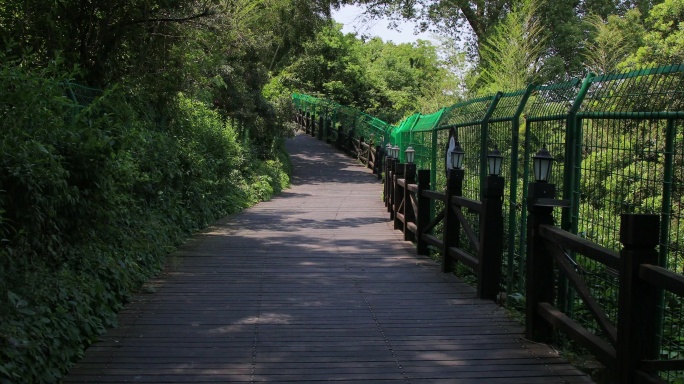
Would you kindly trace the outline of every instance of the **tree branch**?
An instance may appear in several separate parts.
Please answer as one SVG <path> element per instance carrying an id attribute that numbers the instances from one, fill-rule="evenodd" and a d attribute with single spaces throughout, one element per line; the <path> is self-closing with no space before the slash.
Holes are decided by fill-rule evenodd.
<path id="1" fill-rule="evenodd" d="M 136 20 L 121 24 L 123 26 L 133 25 L 137 24 L 154 23 L 160 22 L 165 23 L 177 23 L 181 24 L 201 18 L 215 15 L 215 12 L 208 9 L 206 9 L 201 13 L 181 18 L 156 18 Z"/>

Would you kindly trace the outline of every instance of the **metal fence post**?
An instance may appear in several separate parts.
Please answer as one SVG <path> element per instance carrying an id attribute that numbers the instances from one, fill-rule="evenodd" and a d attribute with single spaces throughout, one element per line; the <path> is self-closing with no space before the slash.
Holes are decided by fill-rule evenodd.
<path id="1" fill-rule="evenodd" d="M 482 210 L 480 217 L 479 261 L 478 280 L 478 297 L 482 299 L 496 300 L 501 288 L 502 262 L 504 239 L 504 229 L 503 204 L 504 182 L 503 176 L 489 175 L 485 181 L 483 193 Z"/>
<path id="2" fill-rule="evenodd" d="M 526 337 L 531 340 L 538 341 L 548 341 L 552 336 L 552 326 L 538 314 L 538 304 L 545 302 L 553 305 L 555 295 L 554 288 L 553 259 L 546 250 L 545 242 L 538 234 L 540 225 L 554 225 L 554 220 L 552 214 L 553 206 L 538 205 L 538 198 L 554 199 L 556 192 L 555 184 L 540 182 L 533 182 L 528 185 L 528 197 L 527 208 L 528 212 L 527 231 L 527 251 L 526 264 L 527 268 L 526 285 Z"/>
<path id="3" fill-rule="evenodd" d="M 447 272 L 452 271 L 454 267 L 454 263 L 451 259 L 448 248 L 460 246 L 460 241 L 459 234 L 460 224 L 456 215 L 451 205 L 451 196 L 462 196 L 463 183 L 465 172 L 461 169 L 450 169 L 448 172 L 447 184 L 445 198 L 443 240 L 442 267 L 442 272 Z"/>
<path id="4" fill-rule="evenodd" d="M 656 247 L 659 242 L 660 220 L 658 215 L 638 214 L 621 214 L 620 238 L 623 248 L 620 253 L 621 263 L 618 308 L 618 321 L 616 351 L 617 363 L 616 383 L 636 383 L 636 371 L 639 367 L 641 359 L 657 359 L 658 353 L 656 332 L 657 328 L 657 309 L 659 302 L 659 289 L 639 278 L 639 269 L 642 264 L 658 265 L 658 254 Z"/>

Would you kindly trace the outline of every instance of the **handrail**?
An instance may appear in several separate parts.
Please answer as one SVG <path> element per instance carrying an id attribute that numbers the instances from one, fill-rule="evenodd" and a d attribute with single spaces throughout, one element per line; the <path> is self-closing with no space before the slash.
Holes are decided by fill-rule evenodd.
<path id="1" fill-rule="evenodd" d="M 572 206 L 572 200 L 555 200 L 555 187 L 548 182 L 529 189 L 526 224 L 527 243 L 526 268 L 526 334 L 531 340 L 548 341 L 553 328 L 560 330 L 585 347 L 607 366 L 615 367 L 618 382 L 632 383 L 634 377 L 655 381 L 655 371 L 684 370 L 684 359 L 659 361 L 654 339 L 660 293 L 664 290 L 684 298 L 684 276 L 658 265 L 659 257 L 656 248 L 660 242 L 659 215 L 623 215 L 619 235 L 624 248 L 619 253 L 556 226 L 552 212 L 556 208 L 567 209 Z M 305 115 L 295 117 L 296 123 L 313 136 L 328 140 L 332 138 L 341 148 L 347 142 L 358 159 L 384 179 L 383 198 L 395 228 L 403 232 L 404 239 L 417 242 L 417 254 L 428 254 L 431 249 L 442 256 L 444 271 L 449 271 L 455 263 L 461 263 L 477 272 L 478 297 L 496 299 L 500 285 L 501 248 L 497 241 L 503 238 L 501 206 L 503 202 L 503 179 L 491 175 L 482 183 L 481 200 L 468 199 L 462 195 L 462 170 L 449 170 L 445 192 L 431 189 L 430 170 L 417 170 L 415 165 L 402 163 L 386 156 L 383 148 L 340 130 L 331 130 L 327 123 Z M 614 316 L 608 316 L 585 282 L 585 273 L 574 259 L 578 256 L 600 263 L 620 284 L 617 323 Z M 603 336 L 598 336 L 572 319 L 555 304 L 555 268 L 560 270 L 601 328 Z M 431 213 L 434 201 L 442 201 L 445 209 Z M 439 237 L 432 232 L 442 223 L 443 235 Z M 463 208 L 476 217 L 466 216 Z"/>
<path id="2" fill-rule="evenodd" d="M 484 201 L 477 201 L 461 196 L 461 183 L 463 179 L 458 171 L 450 177 L 450 182 L 445 192 L 431 191 L 429 174 L 425 172 L 417 174 L 415 165 L 398 163 L 397 159 L 387 158 L 385 162 L 385 202 L 395 229 L 400 230 L 404 233 L 404 240 L 416 241 L 418 254 L 427 254 L 431 246 L 442 254 L 443 270 L 449 270 L 454 262 L 460 262 L 478 272 L 478 296 L 495 300 L 499 292 L 502 249 L 502 231 L 501 220 L 495 220 L 501 217 L 503 188 L 496 189 L 497 193 L 485 196 Z M 481 228 L 479 236 L 461 211 L 464 208 L 479 215 Z M 450 202 L 444 210 L 431 218 L 429 212 L 432 201 Z M 464 234 L 474 254 L 469 253 L 460 247 L 458 240 L 460 231 Z M 439 222 L 444 222 L 443 235 L 441 239 L 431 233 Z M 416 175 L 419 180 L 415 183 Z"/>
<path id="3" fill-rule="evenodd" d="M 659 288 L 664 289 L 681 297 L 684 297 L 684 275 L 676 273 L 656 265 L 652 265 L 644 264 L 639 267 L 639 278 Z"/>
<path id="4" fill-rule="evenodd" d="M 574 251 L 616 270 L 620 268 L 621 261 L 618 253 L 607 248 L 601 246 L 588 240 L 551 225 L 540 225 L 539 230 L 539 235 L 560 246 L 570 251 Z"/>

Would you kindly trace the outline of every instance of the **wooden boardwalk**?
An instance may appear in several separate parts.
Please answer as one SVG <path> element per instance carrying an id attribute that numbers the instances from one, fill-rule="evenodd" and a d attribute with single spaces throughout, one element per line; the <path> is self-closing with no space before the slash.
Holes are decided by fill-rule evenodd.
<path id="1" fill-rule="evenodd" d="M 295 168 L 292 188 L 275 198 L 220 222 L 179 250 L 180 264 L 152 282 L 157 292 L 139 295 L 120 314 L 120 324 L 89 349 L 64 382 L 69 383 L 145 382 L 150 383 L 240 382 L 479 383 L 584 383 L 591 382 L 582 372 L 562 361 L 551 348 L 522 340 L 522 326 L 508 318 L 494 303 L 475 299 L 475 290 L 452 276 L 441 274 L 435 261 L 415 256 L 414 246 L 400 240 L 401 232 L 393 231 L 381 199 L 382 185 L 364 168 L 320 142 L 302 134 L 288 143 Z"/>

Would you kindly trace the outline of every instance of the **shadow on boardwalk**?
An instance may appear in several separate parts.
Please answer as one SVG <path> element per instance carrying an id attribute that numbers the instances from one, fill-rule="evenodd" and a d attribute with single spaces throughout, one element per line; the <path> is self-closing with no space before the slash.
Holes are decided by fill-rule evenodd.
<path id="1" fill-rule="evenodd" d="M 440 274 L 435 262 L 415 255 L 413 245 L 400 241 L 401 234 L 392 230 L 381 200 L 381 184 L 364 168 L 318 141 L 301 134 L 288 143 L 294 166 L 293 187 L 272 200 L 221 221 L 178 251 L 182 264 L 153 282 L 158 291 L 138 297 L 120 313 L 120 325 L 94 344 L 64 382 L 71 383 L 139 382 L 160 383 L 226 382 L 280 382 L 441 383 L 590 383 L 586 376 L 560 359 L 552 349 L 522 340 L 522 326 L 508 318 L 494 303 L 477 300 L 473 289 L 452 276 Z"/>

